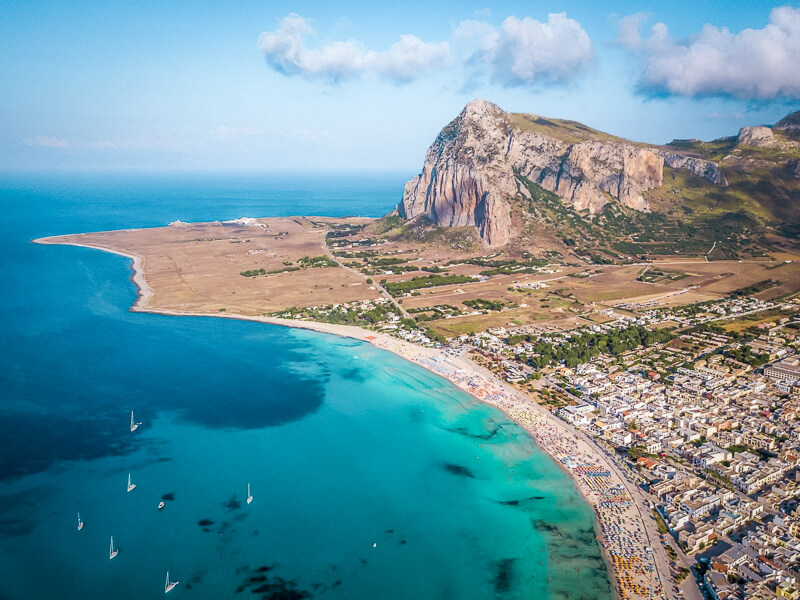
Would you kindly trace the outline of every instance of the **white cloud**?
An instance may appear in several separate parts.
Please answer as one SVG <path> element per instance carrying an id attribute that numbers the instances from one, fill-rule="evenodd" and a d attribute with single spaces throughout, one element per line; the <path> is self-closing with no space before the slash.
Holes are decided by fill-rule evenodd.
<path id="1" fill-rule="evenodd" d="M 412 35 L 404 35 L 386 51 L 366 50 L 361 42 L 353 40 L 326 42 L 316 48 L 308 48 L 306 39 L 316 34 L 306 18 L 296 14 L 291 14 L 281 20 L 277 30 L 263 33 L 259 36 L 258 46 L 263 53 L 268 64 L 277 71 L 287 75 L 299 75 L 309 78 L 326 80 L 334 83 L 366 73 L 376 74 L 396 82 L 411 81 L 429 70 L 445 66 L 449 58 L 449 47 L 447 42 L 432 43 L 423 41 Z"/>
<path id="2" fill-rule="evenodd" d="M 568 82 L 589 65 L 593 54 L 591 40 L 579 22 L 567 17 L 565 13 L 550 13 L 545 23 L 528 17 L 520 19 L 513 16 L 507 17 L 498 29 L 475 21 L 465 21 L 454 31 L 454 36 L 462 37 L 472 34 L 479 35 L 478 50 L 471 56 L 470 64 L 487 72 L 493 81 L 508 86 Z"/>
<path id="3" fill-rule="evenodd" d="M 71 144 L 67 140 L 53 136 L 49 136 L 40 134 L 23 140 L 26 145 L 34 147 L 59 148 L 69 148 Z"/>
<path id="4" fill-rule="evenodd" d="M 639 30 L 642 24 L 652 16 L 651 13 L 642 12 L 620 18 L 618 22 L 618 29 L 617 42 L 623 46 L 631 48 L 638 47 L 641 43 L 641 36 Z"/>
<path id="5" fill-rule="evenodd" d="M 666 24 L 657 23 L 651 28 L 649 37 L 642 38 L 637 31 L 642 20 L 623 22 L 618 40 L 638 53 L 643 62 L 642 85 L 647 88 L 684 96 L 713 95 L 727 95 L 749 99 L 800 98 L 800 8 L 785 6 L 772 9 L 768 23 L 763 29 L 745 29 L 737 33 L 706 24 L 699 33 L 684 41 L 671 38 Z"/>

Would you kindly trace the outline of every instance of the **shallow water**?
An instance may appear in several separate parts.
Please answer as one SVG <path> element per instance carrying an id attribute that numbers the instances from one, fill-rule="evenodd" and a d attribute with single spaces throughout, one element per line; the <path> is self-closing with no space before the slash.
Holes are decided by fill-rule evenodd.
<path id="1" fill-rule="evenodd" d="M 154 598 L 162 595 L 165 571 L 181 582 L 171 596 L 281 598 L 611 598 L 610 584 L 594 536 L 592 514 L 566 475 L 499 411 L 481 404 L 429 372 L 361 342 L 310 332 L 226 319 L 173 317 L 128 312 L 135 297 L 127 259 L 87 249 L 32 245 L 26 240 L 43 235 L 218 218 L 296 214 L 383 214 L 391 208 L 404 174 L 318 178 L 302 182 L 278 177 L 91 176 L 6 178 L 0 185 L 6 219 L 0 223 L 2 276 L 12 292 L 2 295 L 0 394 L 0 565 L 0 598 Z M 143 424 L 134 434 L 127 430 L 132 407 Z M 110 562 L 108 558 L 109 535 L 113 535 L 121 553 Z M 252 485 L 253 504 L 244 504 L 248 481 Z M 137 488 L 124 492 L 129 471 Z M 86 526 L 77 532 L 78 509 Z M 167 497 L 163 512 L 155 506 Z"/>

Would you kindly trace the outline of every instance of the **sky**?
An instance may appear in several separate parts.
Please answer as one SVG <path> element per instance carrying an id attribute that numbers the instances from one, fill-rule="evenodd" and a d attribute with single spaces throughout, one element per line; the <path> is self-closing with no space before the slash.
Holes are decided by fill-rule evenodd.
<path id="1" fill-rule="evenodd" d="M 800 2 L 722 1 L 569 1 L 445 2 L 407 0 L 389 3 L 340 0 L 336 2 L 118 0 L 93 2 L 5 0 L 0 7 L 0 170 L 229 170 L 234 169 L 319 171 L 368 169 L 419 172 L 427 148 L 441 128 L 476 96 L 494 102 L 505 110 L 576 120 L 619 136 L 654 144 L 677 138 L 713 139 L 736 133 L 741 126 L 773 123 L 800 106 Z"/>

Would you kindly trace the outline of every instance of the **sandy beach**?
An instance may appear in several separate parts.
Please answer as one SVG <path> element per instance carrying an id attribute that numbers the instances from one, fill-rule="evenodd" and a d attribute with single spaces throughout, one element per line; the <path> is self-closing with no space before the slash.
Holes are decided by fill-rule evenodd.
<path id="1" fill-rule="evenodd" d="M 194 316 L 231 318 L 305 329 L 366 341 L 381 349 L 387 350 L 448 380 L 480 401 L 502 410 L 508 417 L 526 430 L 540 449 L 547 453 L 570 475 L 584 498 L 592 507 L 597 518 L 598 540 L 606 557 L 617 596 L 623 600 L 666 598 L 660 577 L 670 578 L 668 573 L 659 573 L 654 560 L 653 551 L 664 552 L 660 542 L 648 538 L 642 514 L 623 477 L 601 450 L 593 443 L 536 403 L 498 379 L 486 369 L 476 364 L 464 354 L 423 347 L 380 333 L 353 326 L 227 313 L 182 312 L 149 307 L 154 292 L 145 279 L 143 257 L 96 245 L 69 243 L 125 256 L 132 260 L 132 279 L 138 290 L 138 298 L 130 310 L 178 316 Z M 44 238 L 33 241 L 42 244 L 61 244 L 65 242 Z"/>

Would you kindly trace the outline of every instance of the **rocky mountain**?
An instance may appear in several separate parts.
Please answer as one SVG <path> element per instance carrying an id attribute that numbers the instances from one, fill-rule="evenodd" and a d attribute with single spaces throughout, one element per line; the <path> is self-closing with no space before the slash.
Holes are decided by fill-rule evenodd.
<path id="1" fill-rule="evenodd" d="M 786 131 L 800 131 L 800 111 L 796 111 L 780 120 L 774 125 L 774 129 Z"/>
<path id="2" fill-rule="evenodd" d="M 766 156 L 749 156 L 747 148 L 779 148 L 787 155 L 780 158 L 782 172 L 794 174 L 796 167 L 786 159 L 800 158 L 800 144 L 787 138 L 795 127 L 800 128 L 800 112 L 783 119 L 773 129 L 768 127 L 745 127 L 735 137 L 717 141 L 710 146 L 696 140 L 677 140 L 658 148 L 619 138 L 572 121 L 549 119 L 534 115 L 507 113 L 492 103 L 479 99 L 469 103 L 453 121 L 444 127 L 428 150 L 421 173 L 406 183 L 402 200 L 396 210 L 405 220 L 424 216 L 437 225 L 446 227 L 475 225 L 486 245 L 505 246 L 521 233 L 512 218 L 511 201 L 521 198 L 534 203 L 531 187 L 554 193 L 566 207 L 588 219 L 614 206 L 641 213 L 664 210 L 665 171 L 670 171 L 670 180 L 688 177 L 693 188 L 702 188 L 705 196 L 735 197 L 739 188 L 727 190 L 732 176 L 736 185 L 748 167 L 742 159 L 764 161 Z M 671 182 L 670 193 L 680 196 L 681 191 Z"/>
<path id="3" fill-rule="evenodd" d="M 764 126 L 756 126 L 754 127 L 744 127 L 740 129 L 738 136 L 738 143 L 743 145 L 767 147 L 774 145 L 776 141 L 771 128 Z"/>

